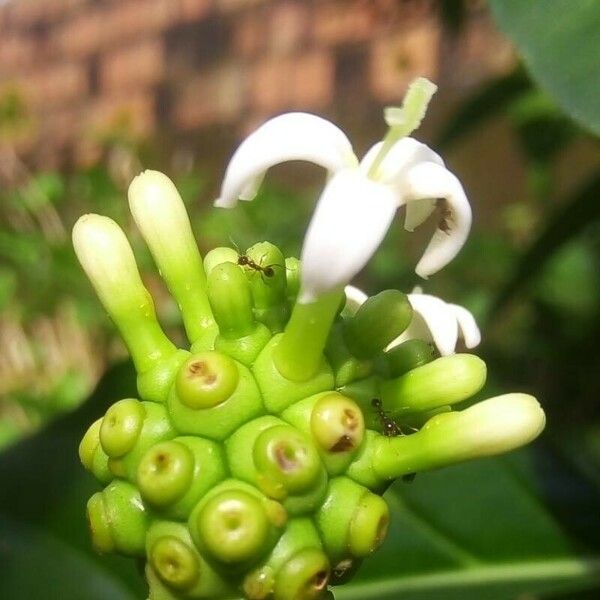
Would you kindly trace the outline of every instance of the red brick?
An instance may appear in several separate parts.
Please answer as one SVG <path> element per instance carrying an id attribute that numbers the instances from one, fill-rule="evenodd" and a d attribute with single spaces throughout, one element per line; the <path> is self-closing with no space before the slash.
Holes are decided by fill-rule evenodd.
<path id="1" fill-rule="evenodd" d="M 33 39 L 25 35 L 8 34 L 4 36 L 0 37 L 0 73 L 13 73 L 21 70 L 25 67 L 30 65 L 35 60 L 36 44 Z"/>
<path id="2" fill-rule="evenodd" d="M 115 132 L 137 137 L 145 137 L 151 133 L 155 126 L 155 108 L 152 94 L 145 92 L 136 92 L 138 93 L 120 94 L 106 96 L 87 106 L 84 122 L 85 129 L 84 134 L 95 136 L 100 136 Z"/>
<path id="3" fill-rule="evenodd" d="M 58 19 L 87 3 L 88 0 L 21 0 L 13 2 L 6 7 L 11 22 L 24 27 L 28 27 L 40 22 L 50 22 Z"/>
<path id="4" fill-rule="evenodd" d="M 165 64 L 164 49 L 162 41 L 158 39 L 144 41 L 112 52 L 102 60 L 100 72 L 101 87 L 109 91 L 134 88 L 156 84 L 162 79 L 165 71 Z"/>
<path id="5" fill-rule="evenodd" d="M 418 76 L 422 76 L 435 80 L 439 66 L 439 55 L 440 33 L 439 28 L 432 20 L 405 31 L 400 31 L 391 36 L 376 41 L 371 48 L 369 72 L 371 90 L 380 101 L 396 101 L 401 99 L 409 83 Z"/>
<path id="6" fill-rule="evenodd" d="M 210 10 L 213 4 L 213 0 L 178 0 L 181 19 L 185 21 L 195 21 L 205 16 Z"/>
<path id="7" fill-rule="evenodd" d="M 130 0 L 126 2 L 117 2 L 90 10 L 72 19 L 57 31 L 54 37 L 54 45 L 60 51 L 69 56 L 84 56 L 104 48 L 108 48 L 121 42 L 126 43 L 133 39 L 142 35 L 160 32 L 179 20 L 180 15 L 178 0 Z"/>
<path id="8" fill-rule="evenodd" d="M 294 65 L 291 92 L 290 107 L 303 109 L 322 108 L 332 103 L 334 92 L 334 61 L 327 52 L 319 51 L 308 54 L 303 54 Z"/>
<path id="9" fill-rule="evenodd" d="M 327 2 L 318 5 L 315 10 L 313 28 L 313 36 L 318 44 L 337 44 L 364 41 L 372 37 L 376 31 L 376 21 L 374 8 L 363 0 L 354 0 L 341 2 Z"/>
<path id="10" fill-rule="evenodd" d="M 136 35 L 161 31 L 177 21 L 179 17 L 179 8 L 176 0 L 130 0 L 129 2 L 113 4 L 106 17 L 105 27 L 109 30 L 107 36 L 110 41 L 124 41 L 128 38 Z"/>
<path id="11" fill-rule="evenodd" d="M 243 58 L 251 58 L 262 52 L 266 46 L 266 25 L 265 20 L 262 15 L 251 11 L 237 17 L 233 22 L 232 47 L 234 55 Z"/>
<path id="12" fill-rule="evenodd" d="M 215 0 L 216 8 L 224 12 L 229 12 L 239 10 L 256 6 L 267 2 L 269 0 Z"/>
<path id="13" fill-rule="evenodd" d="M 177 128 L 184 130 L 190 130 L 210 124 L 227 122 L 237 117 L 243 107 L 245 96 L 245 81 L 242 69 L 238 66 L 232 64 L 218 66 L 197 76 L 186 84 L 184 88 L 177 94 L 175 104 L 172 111 L 172 118 Z"/>
<path id="14" fill-rule="evenodd" d="M 286 54 L 298 49 L 306 39 L 309 25 L 308 12 L 305 4 L 288 1 L 270 8 L 268 13 L 270 17 L 269 28 L 269 48 L 272 53 Z"/>
<path id="15" fill-rule="evenodd" d="M 72 19 L 54 31 L 52 37 L 52 45 L 58 52 L 69 57 L 78 58 L 89 54 L 96 51 L 103 45 L 106 34 L 106 25 L 99 10 L 91 10 Z"/>
<path id="16" fill-rule="evenodd" d="M 262 61 L 256 65 L 252 72 L 250 86 L 250 97 L 252 106 L 260 112 L 271 113 L 290 108 L 313 108 L 322 107 L 330 103 L 333 97 L 334 73 L 334 67 L 332 59 L 326 52 L 316 51 L 294 58 L 290 57 L 285 59 L 269 58 Z"/>
<path id="17" fill-rule="evenodd" d="M 48 66 L 21 79 L 20 83 L 23 87 L 26 96 L 33 105 L 44 109 L 74 102 L 87 94 L 88 88 L 88 80 L 85 68 L 79 64 L 66 62 Z"/>

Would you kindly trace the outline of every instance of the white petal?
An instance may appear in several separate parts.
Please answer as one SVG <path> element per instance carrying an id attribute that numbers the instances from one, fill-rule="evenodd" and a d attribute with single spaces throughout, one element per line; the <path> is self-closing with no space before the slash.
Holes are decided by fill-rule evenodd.
<path id="1" fill-rule="evenodd" d="M 470 311 L 460 305 L 450 304 L 448 305 L 454 310 L 461 336 L 465 342 L 465 346 L 470 349 L 478 346 L 481 341 L 481 333 L 474 317 Z"/>
<path id="2" fill-rule="evenodd" d="M 346 300 L 345 311 L 352 315 L 356 313 L 359 307 L 368 299 L 368 295 L 358 288 L 354 286 L 348 285 L 344 289 Z"/>
<path id="3" fill-rule="evenodd" d="M 437 199 L 432 198 L 429 198 L 418 201 L 414 201 L 407 204 L 405 216 L 404 227 L 406 231 L 412 232 L 429 218 L 435 209 L 437 204 Z"/>
<path id="4" fill-rule="evenodd" d="M 418 275 L 425 278 L 441 269 L 456 256 L 464 244 L 470 230 L 472 217 L 470 205 L 459 180 L 451 173 L 441 165 L 431 162 L 426 162 L 415 165 L 406 172 L 401 182 L 401 194 L 405 202 L 409 203 L 427 198 L 440 198 L 445 200 L 445 208 L 448 214 L 442 215 L 441 221 L 415 270 Z"/>
<path id="5" fill-rule="evenodd" d="M 397 197 L 392 189 L 368 179 L 357 169 L 346 169 L 335 174 L 327 184 L 319 200 L 305 236 L 301 259 L 301 289 L 299 302 L 310 303 L 323 293 L 346 285 L 364 266 L 378 247 L 385 236 L 397 208 Z"/>
<path id="6" fill-rule="evenodd" d="M 410 339 L 420 339 L 433 341 L 442 356 L 454 353 L 458 337 L 458 323 L 453 308 L 442 300 L 434 296 L 423 294 L 407 294 L 414 311 L 412 320 L 406 331 L 389 345 L 388 349 Z"/>
<path id="7" fill-rule="evenodd" d="M 400 185 L 408 169 L 422 162 L 431 162 L 444 166 L 443 159 L 426 145 L 410 137 L 401 139 L 392 146 L 377 170 L 376 179 L 390 185 Z M 424 198 L 420 201 L 407 204 L 404 226 L 406 230 L 411 232 L 425 221 L 436 208 L 436 198 Z M 370 149 L 361 162 L 361 168 L 367 172 L 382 146 L 382 141 Z"/>
<path id="8" fill-rule="evenodd" d="M 323 118 L 307 113 L 287 113 L 269 120 L 246 138 L 237 149 L 228 165 L 222 185 L 220 197 L 214 202 L 216 206 L 230 208 L 234 207 L 240 197 L 248 201 L 254 197 L 265 173 L 269 168 L 279 163 L 292 160 L 305 160 L 324 167 L 330 172 L 334 172 L 342 168 L 356 165 L 357 160 L 347 137 L 337 126 Z"/>

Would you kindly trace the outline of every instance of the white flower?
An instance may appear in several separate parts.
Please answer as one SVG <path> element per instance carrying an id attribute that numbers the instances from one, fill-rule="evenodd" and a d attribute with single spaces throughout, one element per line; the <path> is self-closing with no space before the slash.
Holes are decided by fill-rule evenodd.
<path id="1" fill-rule="evenodd" d="M 459 338 L 463 339 L 466 347 L 470 349 L 476 347 L 481 342 L 481 335 L 475 319 L 470 311 L 459 305 L 448 303 L 435 296 L 421 293 L 408 294 L 408 298 L 413 308 L 413 317 L 409 326 L 389 347 L 393 347 L 409 339 L 420 339 L 433 341 L 442 356 L 454 353 Z"/>
<path id="2" fill-rule="evenodd" d="M 463 339 L 466 347 L 470 349 L 476 347 L 481 342 L 481 334 L 474 317 L 469 310 L 459 305 L 448 303 L 435 296 L 421 293 L 418 289 L 407 295 L 413 309 L 413 317 L 407 329 L 397 338 L 389 344 L 387 349 L 390 349 L 409 339 L 420 339 L 433 342 L 442 356 L 454 353 L 459 338 Z M 366 294 L 354 286 L 346 286 L 345 291 L 348 305 L 354 313 L 367 298 Z"/>
<path id="3" fill-rule="evenodd" d="M 406 206 L 405 228 L 410 231 L 425 221 L 440 202 L 442 211 L 438 227 L 416 268 L 416 273 L 425 278 L 442 268 L 455 257 L 466 240 L 471 224 L 471 209 L 460 182 L 445 166 L 441 158 L 425 145 L 410 137 L 394 138 L 374 145 L 359 163 L 345 134 L 330 121 L 305 113 L 288 113 L 269 120 L 244 140 L 233 156 L 227 169 L 216 206 L 232 208 L 239 199 L 250 200 L 254 197 L 267 169 L 276 164 L 291 160 L 306 160 L 327 168 L 329 180 L 318 202 L 307 231 L 301 255 L 302 275 L 299 302 L 310 303 L 324 293 L 345 286 L 365 265 L 382 241 L 399 206 Z M 417 114 L 387 111 L 386 116 L 392 132 L 413 130 L 403 121 L 421 122 Z"/>

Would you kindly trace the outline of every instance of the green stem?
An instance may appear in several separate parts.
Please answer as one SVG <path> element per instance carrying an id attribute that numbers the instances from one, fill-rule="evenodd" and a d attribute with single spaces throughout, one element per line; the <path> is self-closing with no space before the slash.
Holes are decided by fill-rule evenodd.
<path id="1" fill-rule="evenodd" d="M 293 310 L 280 342 L 274 351 L 273 358 L 276 366 L 282 376 L 294 381 L 305 381 L 316 373 L 323 357 L 323 351 L 343 293 L 342 289 L 337 289 L 321 296 L 314 302 L 306 304 L 296 303 Z"/>

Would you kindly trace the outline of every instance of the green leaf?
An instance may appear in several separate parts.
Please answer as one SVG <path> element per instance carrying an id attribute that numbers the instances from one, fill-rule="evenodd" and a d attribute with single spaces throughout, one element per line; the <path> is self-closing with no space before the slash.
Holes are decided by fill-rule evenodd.
<path id="1" fill-rule="evenodd" d="M 491 0 L 492 11 L 500 28 L 516 45 L 526 65 L 537 82 L 559 105 L 573 119 L 596 134 L 600 134 L 600 112 L 598 104 L 600 93 L 600 79 L 598 75 L 598 57 L 600 53 L 600 4 L 595 0 L 554 0 L 550 2 L 542 0 Z"/>

